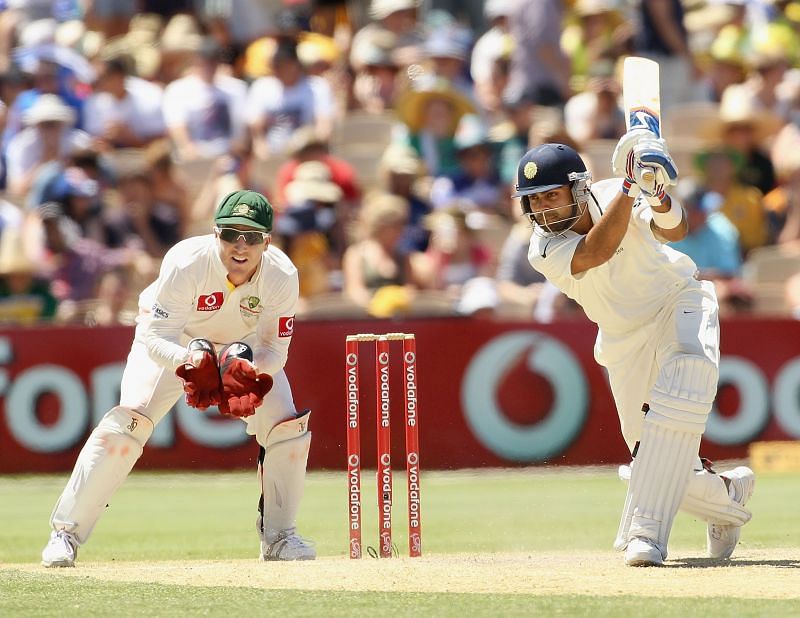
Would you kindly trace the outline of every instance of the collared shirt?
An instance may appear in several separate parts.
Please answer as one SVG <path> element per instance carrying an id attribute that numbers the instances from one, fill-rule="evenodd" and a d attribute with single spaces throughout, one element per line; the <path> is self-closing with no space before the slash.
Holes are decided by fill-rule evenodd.
<path id="1" fill-rule="evenodd" d="M 219 346 L 235 341 L 242 341 L 253 347 L 255 363 L 260 371 L 273 375 L 285 365 L 293 332 L 295 308 L 299 293 L 297 270 L 285 253 L 271 245 L 262 255 L 260 264 L 251 279 L 242 285 L 234 286 L 227 280 L 227 271 L 220 258 L 217 239 L 212 234 L 187 239 L 176 244 L 164 257 L 158 278 L 141 293 L 139 300 L 140 313 L 136 337 L 145 343 L 154 361 L 173 370 L 187 359 L 186 344 L 191 338 L 204 338 Z"/>

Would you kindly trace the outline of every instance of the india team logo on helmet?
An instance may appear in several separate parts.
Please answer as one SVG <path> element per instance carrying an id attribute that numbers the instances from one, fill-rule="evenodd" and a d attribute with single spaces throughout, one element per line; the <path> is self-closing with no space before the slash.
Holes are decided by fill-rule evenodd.
<path id="1" fill-rule="evenodd" d="M 572 148 L 563 144 L 548 143 L 537 146 L 528 151 L 519 162 L 514 197 L 537 193 L 569 184 L 573 181 L 569 177 L 570 173 L 583 173 L 587 171 L 585 164 L 578 153 Z"/>

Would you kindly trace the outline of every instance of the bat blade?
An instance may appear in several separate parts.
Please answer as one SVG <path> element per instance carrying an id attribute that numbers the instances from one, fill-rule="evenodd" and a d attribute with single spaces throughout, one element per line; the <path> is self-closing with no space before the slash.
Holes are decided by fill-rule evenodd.
<path id="1" fill-rule="evenodd" d="M 660 138 L 662 133 L 660 107 L 660 81 L 659 66 L 657 62 L 643 57 L 631 56 L 625 59 L 623 67 L 623 92 L 625 119 L 627 129 L 638 128 L 646 128 Z M 642 179 L 648 182 L 653 182 L 655 175 L 653 171 L 645 170 L 642 174 Z"/>

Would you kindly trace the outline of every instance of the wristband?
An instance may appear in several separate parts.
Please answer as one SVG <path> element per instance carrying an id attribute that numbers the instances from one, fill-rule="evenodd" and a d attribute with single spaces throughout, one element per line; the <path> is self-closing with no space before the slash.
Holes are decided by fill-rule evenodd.
<path id="1" fill-rule="evenodd" d="M 652 209 L 653 219 L 657 226 L 662 229 L 672 229 L 678 226 L 681 222 L 683 218 L 683 209 L 677 201 L 672 200 L 670 210 L 666 212 L 658 212 Z M 658 203 L 660 206 L 661 202 Z"/>

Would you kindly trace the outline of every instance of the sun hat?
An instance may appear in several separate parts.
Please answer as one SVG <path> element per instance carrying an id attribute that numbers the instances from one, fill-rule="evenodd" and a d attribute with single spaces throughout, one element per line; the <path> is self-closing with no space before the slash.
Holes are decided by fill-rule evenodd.
<path id="1" fill-rule="evenodd" d="M 430 101 L 438 99 L 443 100 L 451 104 L 454 111 L 451 131 L 455 131 L 458 122 L 464 114 L 476 112 L 472 103 L 449 82 L 441 78 L 422 78 L 414 81 L 412 87 L 399 97 L 396 106 L 398 117 L 409 128 L 412 133 L 417 133 L 423 128 L 425 109 Z"/>
<path id="2" fill-rule="evenodd" d="M 299 165 L 296 169 L 292 181 L 287 184 L 285 191 L 288 203 L 295 205 L 299 205 L 307 201 L 330 203 L 338 202 L 342 197 L 343 193 L 341 188 L 331 181 L 331 173 L 329 167 L 321 161 L 308 161 Z"/>
<path id="3" fill-rule="evenodd" d="M 273 208 L 265 196 L 257 192 L 248 190 L 240 190 L 229 194 L 222 200 L 217 209 L 214 218 L 215 225 L 244 225 L 256 228 L 271 233 L 273 221 Z"/>
<path id="4" fill-rule="evenodd" d="M 43 94 L 38 97 L 30 108 L 24 113 L 23 118 L 26 125 L 31 126 L 44 122 L 60 122 L 71 126 L 75 121 L 75 113 L 73 109 L 64 103 L 59 95 L 51 94 Z"/>

